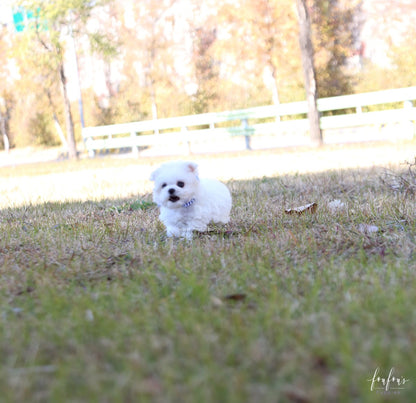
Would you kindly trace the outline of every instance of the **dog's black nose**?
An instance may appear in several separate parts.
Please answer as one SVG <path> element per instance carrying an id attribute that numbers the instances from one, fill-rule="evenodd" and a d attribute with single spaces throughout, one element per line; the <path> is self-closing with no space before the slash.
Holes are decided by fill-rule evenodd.
<path id="1" fill-rule="evenodd" d="M 170 188 L 168 191 L 169 194 L 172 195 L 175 193 L 175 189 L 174 188 Z"/>

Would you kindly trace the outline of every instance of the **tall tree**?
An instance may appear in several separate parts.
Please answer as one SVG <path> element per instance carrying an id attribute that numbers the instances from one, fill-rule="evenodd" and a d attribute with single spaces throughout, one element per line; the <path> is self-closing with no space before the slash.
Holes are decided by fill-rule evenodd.
<path id="1" fill-rule="evenodd" d="M 4 149 L 8 152 L 10 147 L 9 124 L 10 117 L 12 106 L 12 98 L 9 78 L 10 74 L 8 63 L 2 63 L 0 66 L 0 133 L 2 137 Z M 5 28 L 0 28 L 0 60 L 7 60 L 7 54 L 9 50 L 9 44 L 7 38 L 7 32 Z"/>
<path id="2" fill-rule="evenodd" d="M 209 111 L 209 106 L 217 97 L 217 93 L 216 88 L 218 84 L 218 66 L 210 51 L 210 49 L 216 40 L 217 33 L 215 28 L 201 26 L 195 29 L 193 33 L 193 52 L 192 59 L 194 67 L 197 89 L 193 97 L 193 113 L 201 113 Z"/>
<path id="3" fill-rule="evenodd" d="M 143 0 L 139 2 L 131 1 L 128 2 L 128 8 L 125 12 L 123 36 L 123 41 L 130 49 L 127 56 L 125 69 L 133 67 L 136 72 L 135 80 L 144 88 L 150 101 L 150 107 L 152 118 L 159 119 L 159 94 L 163 88 L 172 87 L 169 78 L 173 73 L 173 66 L 174 62 L 172 54 L 173 42 L 173 32 L 175 21 L 173 7 L 177 0 L 165 0 L 161 1 L 147 0 Z"/>
<path id="4" fill-rule="evenodd" d="M 320 127 L 320 118 L 317 106 L 317 97 L 318 93 L 314 63 L 314 52 L 311 35 L 311 26 L 307 7 L 306 0 L 296 0 L 298 13 L 299 29 L 299 41 L 304 75 L 306 96 L 308 107 L 308 116 L 311 141 L 313 145 L 318 146 L 323 145 L 322 133 Z"/>
<path id="5" fill-rule="evenodd" d="M 331 96 L 344 95 L 352 92 L 353 83 L 352 76 L 352 70 L 348 68 L 348 64 L 349 58 L 355 53 L 358 43 L 358 39 L 360 28 L 360 18 L 361 0 L 313 0 L 311 3 L 310 15 L 312 27 L 312 40 L 315 51 L 315 63 L 319 97 L 327 97 Z"/>
<path id="6" fill-rule="evenodd" d="M 236 56 L 238 69 L 251 69 L 256 80 L 263 76 L 270 92 L 272 102 L 277 105 L 281 102 L 280 89 L 289 82 L 293 82 L 293 78 L 298 67 L 296 54 L 298 50 L 296 18 L 293 7 L 292 0 L 234 0 L 223 5 L 220 13 L 226 24 L 225 29 L 229 37 L 224 40 L 224 54 L 231 50 Z"/>
<path id="7" fill-rule="evenodd" d="M 68 154 L 69 158 L 77 158 L 77 152 L 75 136 L 74 123 L 68 91 L 68 76 L 65 61 L 67 47 L 72 35 L 84 35 L 90 40 L 96 43 L 103 43 L 102 37 L 95 32 L 92 36 L 87 29 L 87 23 L 93 11 L 107 2 L 106 0 L 96 1 L 74 0 L 70 1 L 64 0 L 23 0 L 21 4 L 27 12 L 36 17 L 29 21 L 25 34 L 26 38 L 22 43 L 26 46 L 22 51 L 29 57 L 36 58 L 38 69 L 50 75 L 55 76 L 56 81 L 60 83 L 64 111 L 67 136 Z M 97 40 L 98 36 L 102 40 Z"/>

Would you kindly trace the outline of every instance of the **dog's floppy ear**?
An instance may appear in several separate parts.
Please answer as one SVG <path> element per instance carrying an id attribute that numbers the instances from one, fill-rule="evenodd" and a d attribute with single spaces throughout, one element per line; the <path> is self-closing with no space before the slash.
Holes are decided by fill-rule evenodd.
<path id="1" fill-rule="evenodd" d="M 198 164 L 197 164 L 194 162 L 189 162 L 188 161 L 187 166 L 190 172 L 195 173 L 193 174 L 198 175 Z"/>

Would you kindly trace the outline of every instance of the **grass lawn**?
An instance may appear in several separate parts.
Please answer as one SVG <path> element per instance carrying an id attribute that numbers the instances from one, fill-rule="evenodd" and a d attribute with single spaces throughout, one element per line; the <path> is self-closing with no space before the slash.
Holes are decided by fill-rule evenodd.
<path id="1" fill-rule="evenodd" d="M 86 198 L 76 195 L 81 200 L 47 201 L 0 205 L 0 381 L 1 401 L 10 402 L 379 402 L 416 401 L 416 227 L 415 178 L 401 165 L 388 175 L 382 168 L 330 170 L 318 173 L 291 174 L 228 182 L 233 196 L 232 222 L 195 237 L 192 243 L 165 239 L 163 226 L 157 220 L 158 213 L 147 190 L 138 195 L 120 188 L 112 199 L 102 190 L 111 184 L 89 190 Z M 37 177 L 21 167 L 16 171 L 3 170 L 2 179 L 17 184 L 6 196 L 10 203 L 23 177 L 27 185 Z M 284 210 L 311 202 L 319 204 L 315 214 L 287 215 Z M 394 379 L 386 389 L 381 382 L 369 382 L 379 367 L 378 377 L 387 378 L 392 367 Z M 67 164 L 65 168 L 88 175 L 88 161 Z M 55 173 L 65 183 L 65 172 Z M 402 389 L 396 389 L 399 377 Z"/>

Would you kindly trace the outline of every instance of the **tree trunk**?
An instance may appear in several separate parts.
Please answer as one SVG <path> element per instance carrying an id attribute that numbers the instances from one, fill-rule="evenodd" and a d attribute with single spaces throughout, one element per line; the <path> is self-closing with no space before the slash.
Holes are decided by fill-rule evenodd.
<path id="1" fill-rule="evenodd" d="M 67 134 L 68 156 L 70 159 L 74 159 L 78 158 L 76 146 L 74 126 L 71 108 L 67 92 L 66 79 L 63 63 L 61 63 L 60 68 L 60 78 L 61 82 L 64 101 L 64 107 L 66 126 Z"/>
<path id="2" fill-rule="evenodd" d="M 153 79 L 150 85 L 151 104 L 152 116 L 152 118 L 155 121 L 159 120 L 158 119 L 158 109 L 156 100 L 156 96 Z M 155 134 L 159 134 L 159 130 L 157 126 L 156 127 L 154 133 Z"/>
<path id="3" fill-rule="evenodd" d="M 56 130 L 63 146 L 66 149 L 68 149 L 68 144 L 65 138 L 64 133 L 58 119 L 56 114 L 54 105 L 52 101 L 52 97 L 51 93 L 49 89 L 46 89 L 46 93 L 49 101 L 50 106 L 52 110 L 53 118 Z"/>
<path id="4" fill-rule="evenodd" d="M 270 67 L 272 79 L 272 100 L 277 109 L 279 109 L 280 105 L 280 100 L 278 88 L 277 79 L 277 75 L 276 70 L 277 70 L 274 65 L 270 64 Z M 281 121 L 279 113 L 276 117 L 276 122 L 280 122 Z"/>
<path id="5" fill-rule="evenodd" d="M 308 110 L 308 115 L 311 141 L 314 146 L 321 146 L 323 143 L 322 133 L 320 127 L 320 119 L 319 112 L 317 108 L 317 88 L 314 64 L 314 54 L 311 37 L 311 26 L 309 16 L 307 9 L 306 0 L 296 0 L 297 4 L 299 28 L 299 41 L 304 75 L 306 96 L 307 96 Z"/>
<path id="6" fill-rule="evenodd" d="M 0 112 L 0 127 L 3 138 L 4 148 L 7 154 L 8 152 L 9 154 L 10 145 L 6 130 L 6 117 L 2 115 L 1 110 Z"/>

